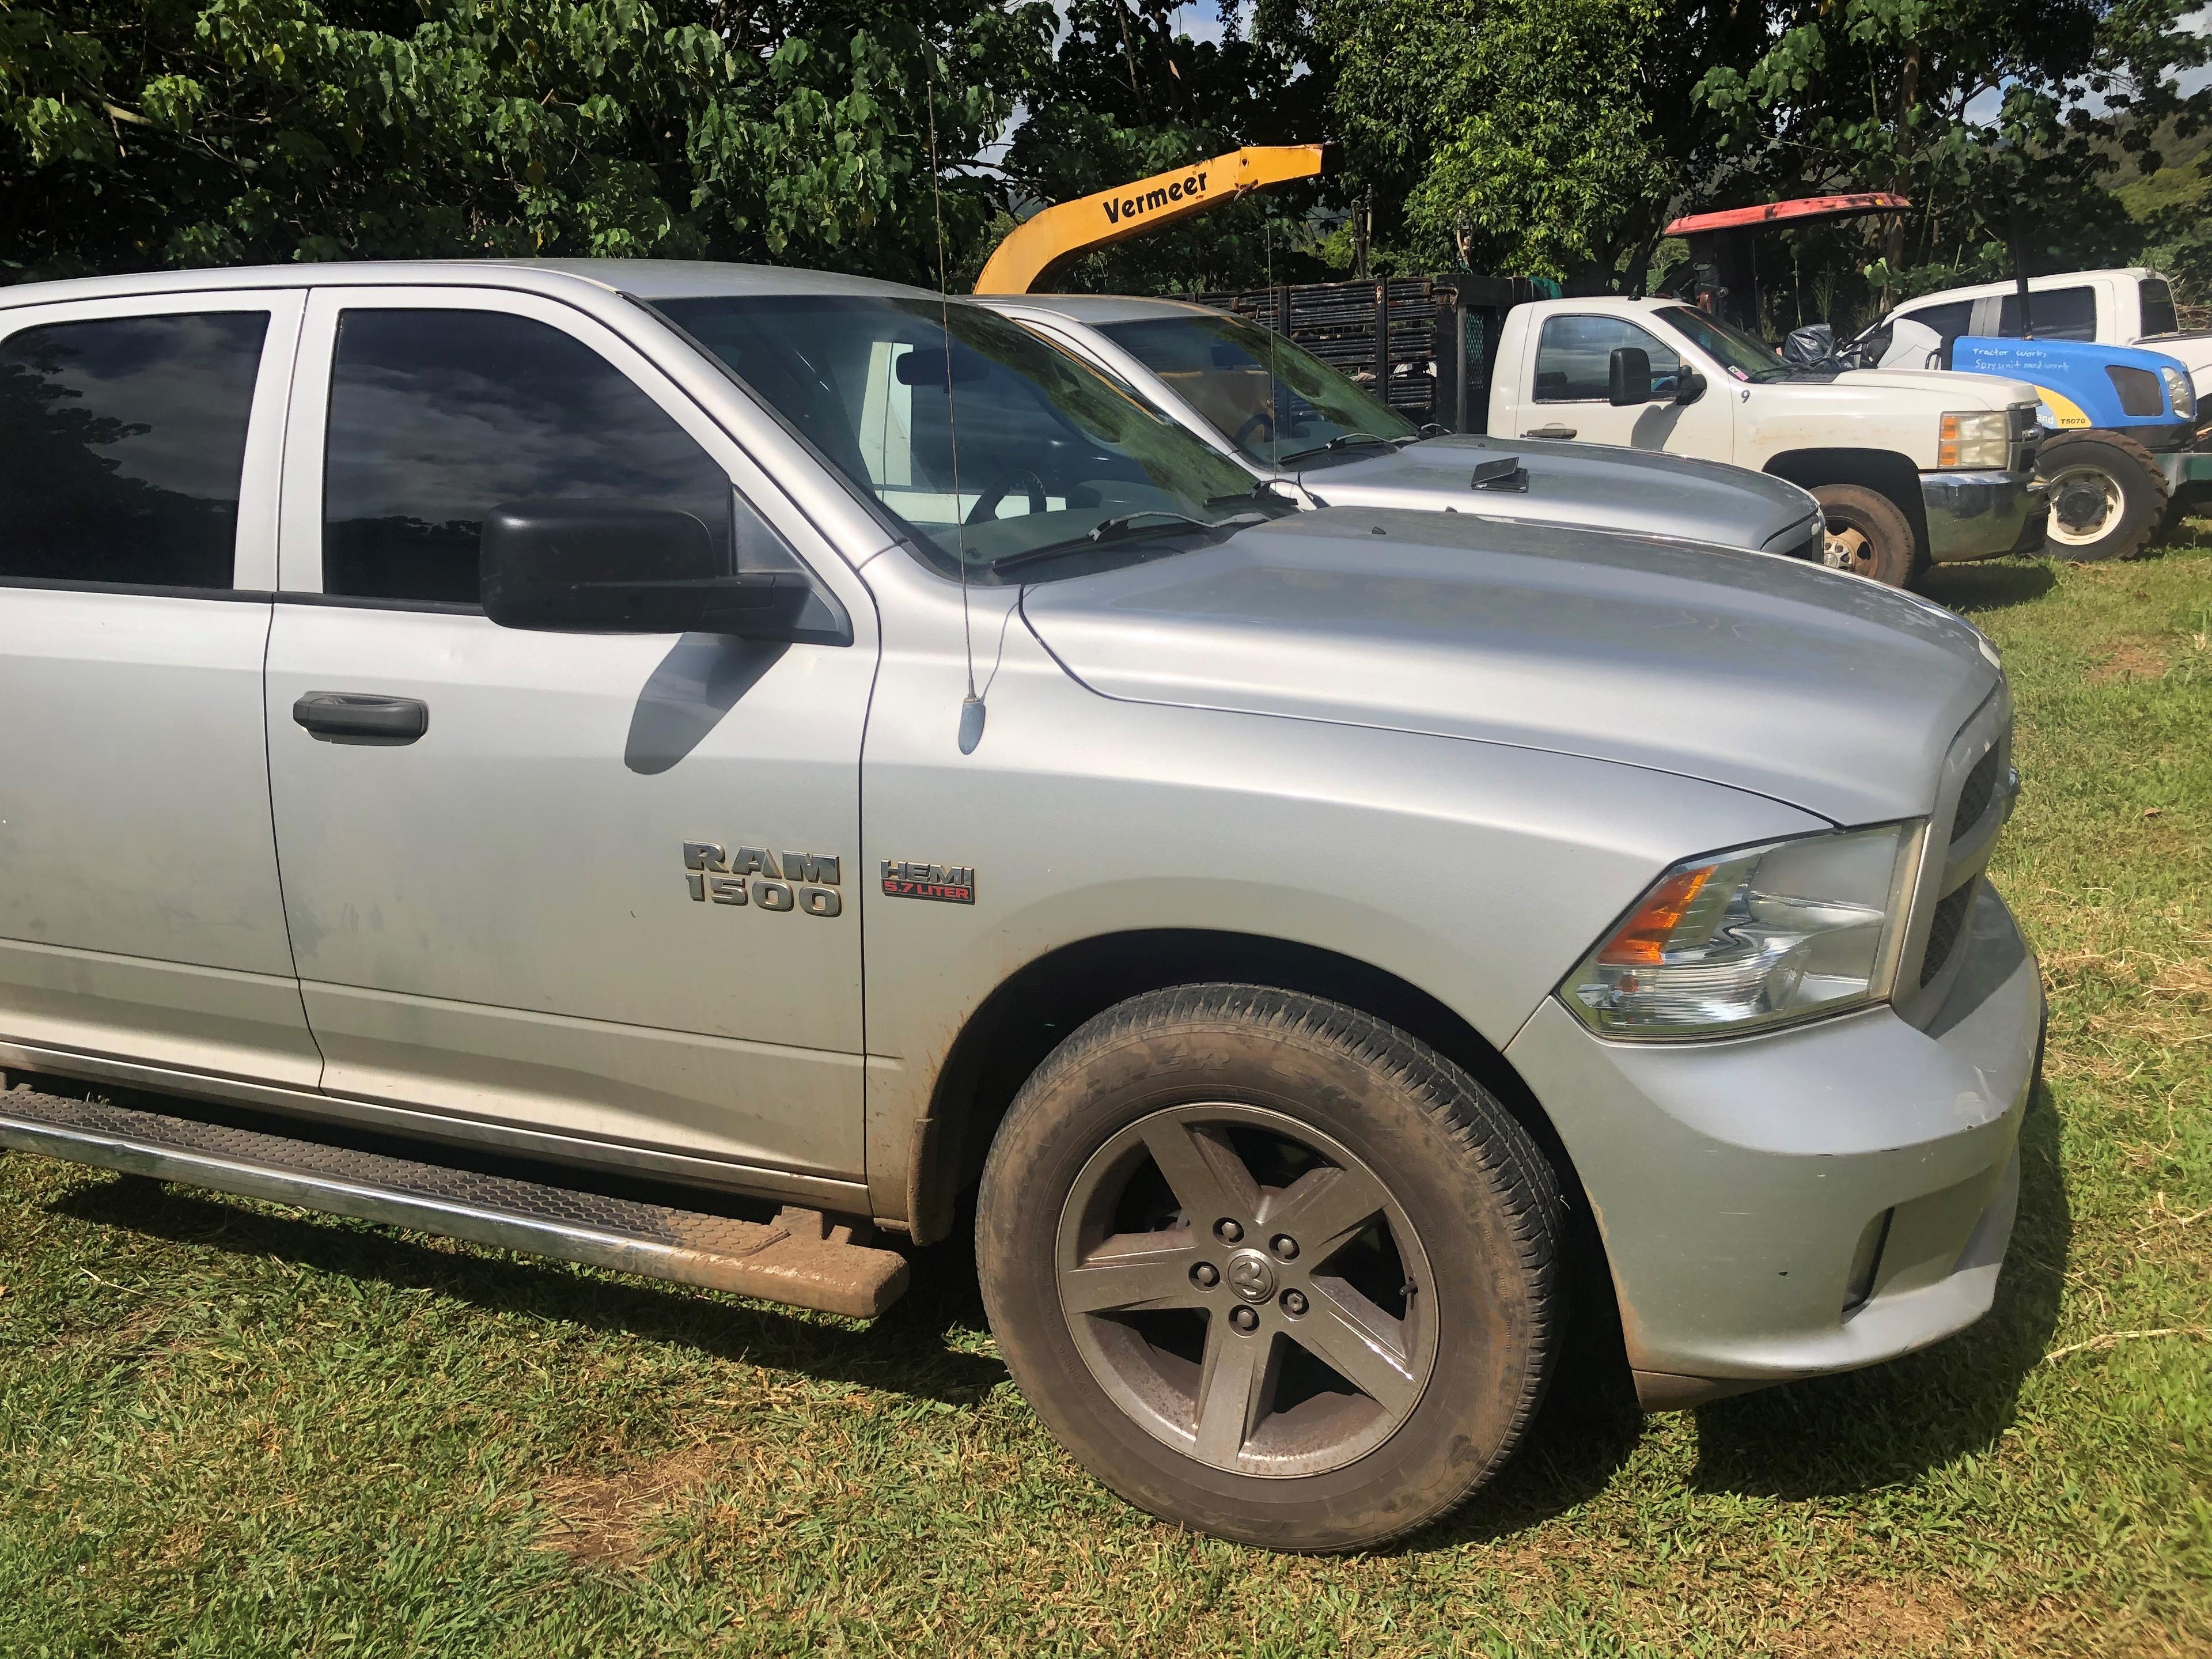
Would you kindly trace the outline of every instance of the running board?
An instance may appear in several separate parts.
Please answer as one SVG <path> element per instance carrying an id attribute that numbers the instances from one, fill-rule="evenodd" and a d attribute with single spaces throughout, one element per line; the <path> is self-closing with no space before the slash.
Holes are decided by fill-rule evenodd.
<path id="1" fill-rule="evenodd" d="M 906 1289 L 909 1269 L 903 1255 L 854 1243 L 850 1228 L 829 1223 L 821 1212 L 786 1207 L 773 1223 L 752 1222 L 282 1136 L 18 1089 L 0 1094 L 0 1146 L 106 1169 L 781 1303 L 864 1319 L 878 1316 Z"/>

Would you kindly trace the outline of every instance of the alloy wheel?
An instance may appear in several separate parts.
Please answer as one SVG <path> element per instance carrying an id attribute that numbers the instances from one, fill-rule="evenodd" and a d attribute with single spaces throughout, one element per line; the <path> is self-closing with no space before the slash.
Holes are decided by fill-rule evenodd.
<path id="1" fill-rule="evenodd" d="M 1210 1467 L 1252 1476 L 1309 1476 L 1346 1465 L 1382 1445 L 1413 1414 L 1436 1363 L 1435 1288 L 1427 1257 L 1404 1212 L 1374 1171 L 1338 1141 L 1276 1110 L 1237 1103 L 1208 1102 L 1156 1110 L 1121 1130 L 1085 1164 L 1064 1205 L 1055 1243 L 1060 1306 L 1084 1363 L 1117 1407 L 1153 1437 Z"/>

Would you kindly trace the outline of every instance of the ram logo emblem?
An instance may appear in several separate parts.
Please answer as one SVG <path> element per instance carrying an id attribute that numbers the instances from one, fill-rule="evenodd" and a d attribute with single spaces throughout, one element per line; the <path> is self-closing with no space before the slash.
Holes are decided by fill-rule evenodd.
<path id="1" fill-rule="evenodd" d="M 787 851 L 780 856 L 769 848 L 738 846 L 732 853 L 719 843 L 685 841 L 682 848 L 690 896 L 696 902 L 754 908 L 773 913 L 797 911 L 830 919 L 842 914 L 841 865 L 837 856 Z"/>

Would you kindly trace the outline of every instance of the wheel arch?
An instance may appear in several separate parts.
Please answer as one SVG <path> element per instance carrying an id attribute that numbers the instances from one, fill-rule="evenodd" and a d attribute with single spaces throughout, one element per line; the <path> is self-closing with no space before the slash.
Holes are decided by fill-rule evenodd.
<path id="1" fill-rule="evenodd" d="M 1856 485 L 1877 490 L 1899 509 L 1913 530 L 1917 552 L 1924 559 L 1929 550 L 1929 530 L 1917 467 L 1910 457 L 1897 452 L 1865 448 L 1802 448 L 1778 453 L 1765 462 L 1765 471 L 1810 490 L 1823 485 Z"/>
<path id="2" fill-rule="evenodd" d="M 912 1137 L 907 1174 L 908 1220 L 916 1243 L 933 1243 L 950 1233 L 958 1197 L 975 1184 L 999 1124 L 1024 1081 L 1062 1040 L 1094 1016 L 1133 996 L 1182 985 L 1231 981 L 1328 998 L 1394 1024 L 1467 1070 L 1526 1128 L 1552 1164 L 1570 1207 L 1571 1232 L 1601 1250 L 1572 1159 L 1543 1108 L 1500 1050 L 1447 1004 L 1393 972 L 1324 948 L 1265 936 L 1204 929 L 1156 928 L 1095 936 L 1058 947 L 1016 969 L 978 1006 L 951 1042 L 933 1088 L 922 1131 Z"/>

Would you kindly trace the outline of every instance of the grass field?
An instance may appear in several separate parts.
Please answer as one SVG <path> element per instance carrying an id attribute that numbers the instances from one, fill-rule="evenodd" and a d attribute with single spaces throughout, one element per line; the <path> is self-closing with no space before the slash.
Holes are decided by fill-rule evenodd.
<path id="1" fill-rule="evenodd" d="M 2112 568 L 2012 562 L 1947 574 L 1935 588 L 2002 646 L 2019 700 L 2025 796 L 1995 871 L 2041 953 L 2053 1000 L 2046 1085 L 2027 1119 L 2023 1210 L 1993 1315 L 1960 1339 L 1880 1369 L 1644 1420 L 1599 1367 L 1571 1365 L 1516 1465 L 1453 1521 L 1384 1554 L 1290 1559 L 1175 1533 L 1108 1497 L 1058 1453 L 1003 1374 L 958 1248 L 927 1253 L 915 1293 L 872 1329 L 9 1155 L 0 1166 L 0 1654 L 614 1656 L 679 1654 L 1793 1654 L 2212 1652 L 2212 527 L 2161 557 Z"/>

